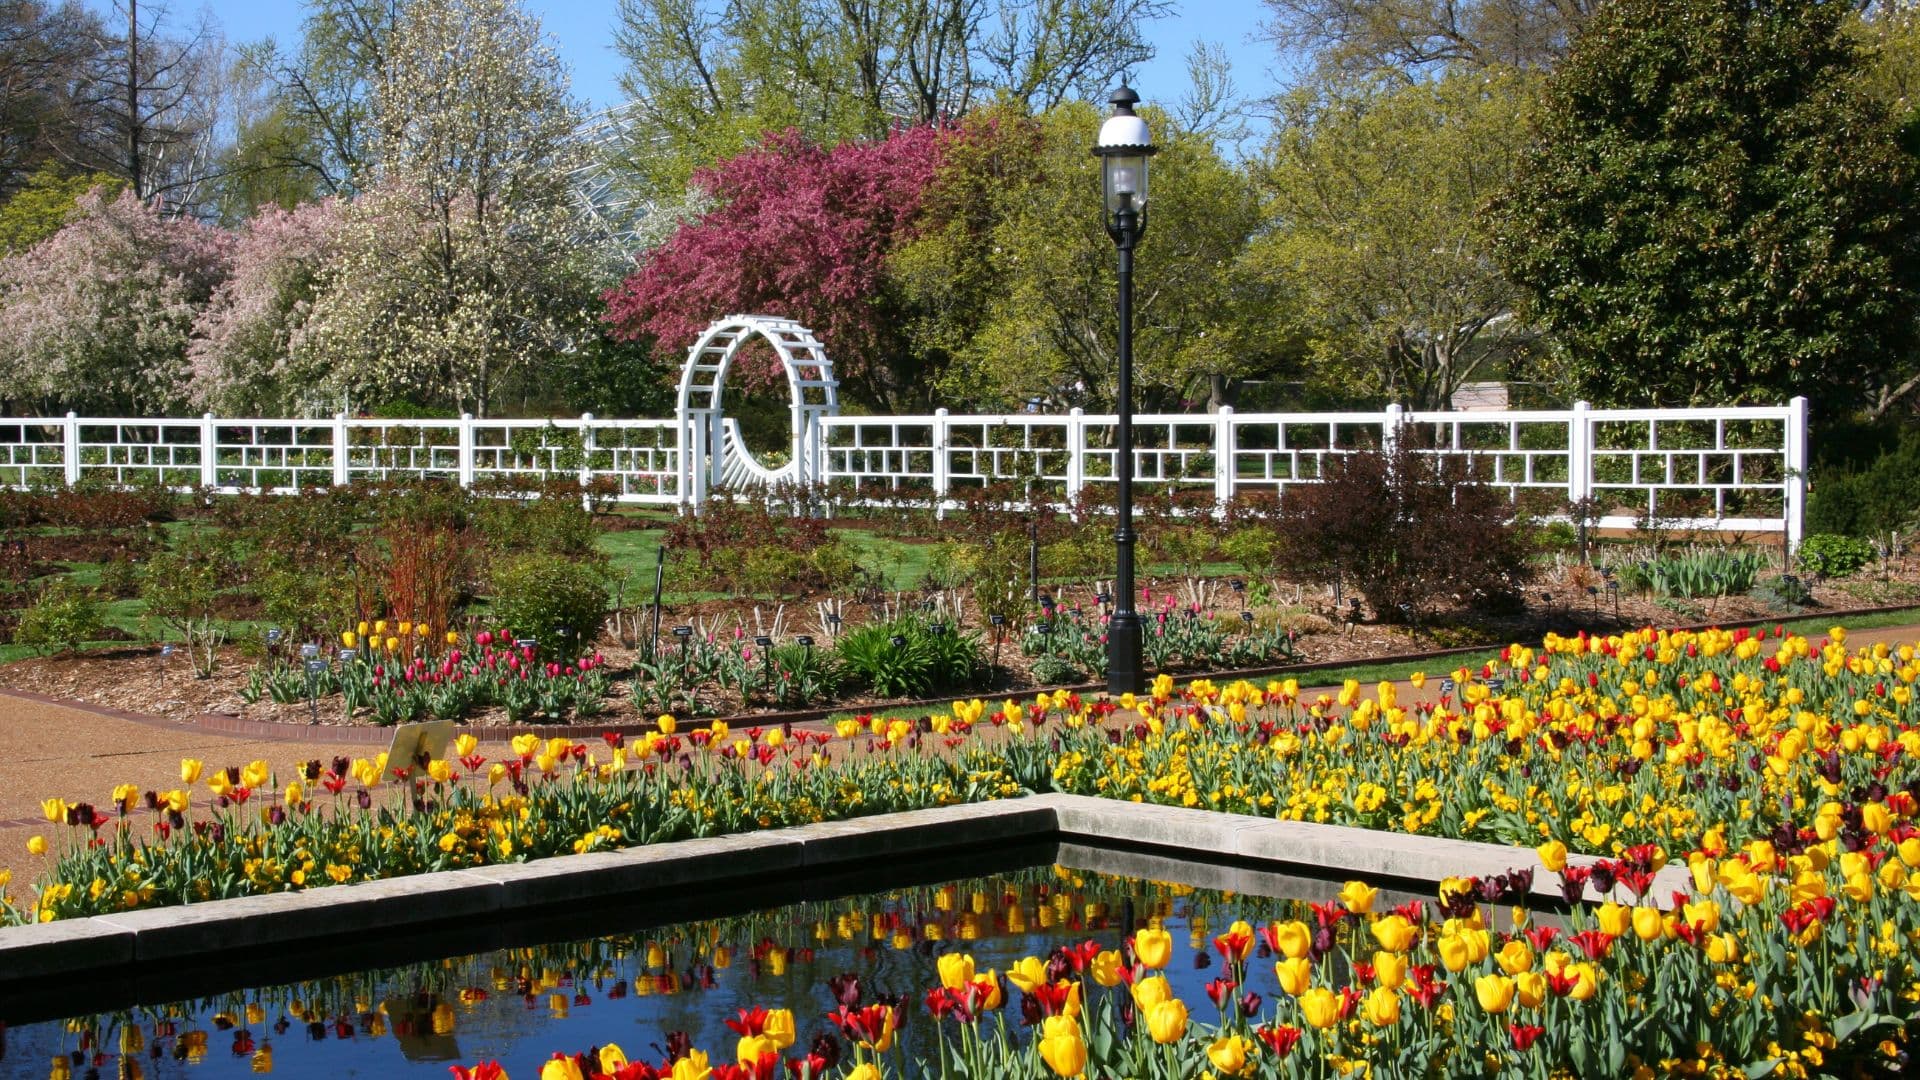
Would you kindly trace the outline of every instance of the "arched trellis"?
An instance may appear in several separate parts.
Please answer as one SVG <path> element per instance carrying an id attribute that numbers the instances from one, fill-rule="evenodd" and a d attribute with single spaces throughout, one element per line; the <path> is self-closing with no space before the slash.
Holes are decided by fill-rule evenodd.
<path id="1" fill-rule="evenodd" d="M 767 315 L 735 314 L 714 321 L 690 350 L 680 378 L 676 412 L 679 425 L 682 500 L 697 507 L 706 501 L 708 493 L 723 482 L 741 485 L 790 481 L 803 486 L 820 480 L 825 460 L 822 418 L 839 413 L 838 383 L 826 350 L 809 329 L 790 319 Z M 740 348 L 757 336 L 767 341 L 778 355 L 791 393 L 791 459 L 780 469 L 767 469 L 751 458 L 734 425 L 723 417 L 725 378 Z"/>

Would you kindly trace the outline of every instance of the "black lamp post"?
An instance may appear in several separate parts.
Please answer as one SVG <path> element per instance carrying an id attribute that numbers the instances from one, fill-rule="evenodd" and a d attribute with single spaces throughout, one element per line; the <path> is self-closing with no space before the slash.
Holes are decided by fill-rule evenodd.
<path id="1" fill-rule="evenodd" d="M 1155 151 L 1146 122 L 1132 111 L 1138 96 L 1123 84 L 1111 93 L 1112 114 L 1103 124 L 1094 153 L 1101 158 L 1106 227 L 1118 250 L 1118 369 L 1116 446 L 1117 505 L 1115 606 L 1108 628 L 1108 693 L 1136 693 L 1144 689 L 1140 619 L 1135 610 L 1134 555 L 1135 536 L 1132 517 L 1132 344 L 1131 321 L 1133 252 L 1146 226 L 1148 159 Z"/>

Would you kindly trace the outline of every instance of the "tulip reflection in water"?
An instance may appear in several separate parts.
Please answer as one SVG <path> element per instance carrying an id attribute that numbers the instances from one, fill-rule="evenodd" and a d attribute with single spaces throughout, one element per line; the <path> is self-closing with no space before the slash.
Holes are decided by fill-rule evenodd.
<path id="1" fill-rule="evenodd" d="M 1041 988 L 1051 983 L 1044 958 L 1058 945 L 1098 941 L 1082 960 L 1086 978 L 1118 982 L 1125 949 L 1172 956 L 1172 933 L 1193 919 L 1264 924 L 1294 907 L 1285 901 L 1223 895 L 1176 884 L 1141 882 L 1059 868 L 1039 868 L 1006 875 L 842 899 L 569 944 L 514 950 L 159 1006 L 125 1018 L 104 1016 L 14 1027 L 9 1062 L 28 1050 L 68 1053 L 80 1047 L 143 1045 L 126 1060 L 204 1060 L 211 1066 L 270 1066 L 276 1076 L 329 1077 L 357 1067 L 362 1075 L 447 1077 L 447 1058 L 460 1059 L 475 1042 L 495 1045 L 510 1032 L 528 1032 L 513 1050 L 461 1063 L 468 1077 L 492 1077 L 492 1059 L 515 1077 L 540 1077 L 560 1045 L 617 1042 L 632 1048 L 636 1022 L 652 1041 L 678 1027 L 723 1067 L 747 1039 L 765 1039 L 786 1059 L 800 1058 L 821 1035 L 837 1041 L 844 1059 L 832 1076 L 849 1075 L 861 1042 L 924 1057 L 935 1050 L 923 999 L 928 988 L 952 986 L 972 1016 L 991 1016 L 1019 1003 L 1023 993 L 1003 970 L 1023 969 Z M 857 1014 L 879 996 L 900 995 L 908 1004 L 877 1011 L 872 1031 L 836 1027 L 830 975 L 877 968 L 889 974 L 864 976 Z M 1177 972 L 1184 996 L 1170 984 L 1154 1023 L 1165 1038 L 1185 1032 L 1186 999 L 1199 996 L 1192 973 Z M 1056 1023 L 1048 1054 L 1068 1066 L 1086 1055 L 1085 1036 Z M 1130 906 L 1142 927 L 1133 946 L 1116 917 Z M 236 1034 L 251 1040 L 247 1057 L 225 1057 Z M 736 1031 L 743 1008 L 754 1035 Z"/>

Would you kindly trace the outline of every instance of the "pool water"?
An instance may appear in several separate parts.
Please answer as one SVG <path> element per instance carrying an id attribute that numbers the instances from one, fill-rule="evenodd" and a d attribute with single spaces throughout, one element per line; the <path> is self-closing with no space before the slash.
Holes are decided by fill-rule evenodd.
<path id="1" fill-rule="evenodd" d="M 554 1051 L 573 1053 L 616 1042 L 632 1057 L 660 1060 L 670 1032 L 682 1032 L 717 1061 L 730 1060 L 737 1036 L 724 1022 L 755 1006 L 793 1009 L 799 1036 L 791 1056 L 835 1029 L 826 1017 L 837 1005 L 827 980 L 851 971 L 865 992 L 902 995 L 906 1017 L 901 1037 L 909 1058 L 932 1059 L 936 1040 L 924 992 L 939 983 L 936 958 L 952 950 L 971 954 L 982 973 L 1090 940 L 1115 949 L 1132 930 L 1155 919 L 1174 936 L 1175 956 L 1167 971 L 1182 999 L 1205 1006 L 1205 983 L 1218 973 L 1210 939 L 1235 919 L 1307 918 L 1306 901 L 1102 873 L 1057 863 L 941 884 L 846 896 L 602 937 L 491 952 L 259 988 L 102 1014 L 0 1027 L 0 1077 L 242 1077 L 449 1077 L 449 1065 L 498 1060 L 515 1078 L 534 1078 Z M 1270 965 L 1256 963 L 1252 989 L 1271 995 L 1276 989 Z M 1019 1024 L 1018 993 L 1008 986 L 1007 1024 Z M 1080 864 L 1109 865 L 1106 859 L 1082 857 Z"/>

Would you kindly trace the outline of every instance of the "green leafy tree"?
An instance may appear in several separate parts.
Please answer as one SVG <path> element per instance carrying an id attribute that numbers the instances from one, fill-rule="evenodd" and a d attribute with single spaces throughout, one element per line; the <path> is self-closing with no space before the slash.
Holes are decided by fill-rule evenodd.
<path id="1" fill-rule="evenodd" d="M 1550 66 L 1563 56 L 1578 30 L 1603 0 L 1264 0 L 1273 19 L 1262 28 L 1284 54 L 1306 53 L 1325 71 L 1364 75 L 1390 71 L 1409 76 L 1449 69 Z"/>
<path id="2" fill-rule="evenodd" d="M 95 188 L 102 188 L 108 197 L 116 195 L 124 183 L 105 174 L 73 175 L 53 165 L 44 165 L 33 173 L 22 188 L 0 205 L 0 255 L 22 251 L 53 235 L 76 215 L 80 198 Z"/>
<path id="3" fill-rule="evenodd" d="M 260 131 L 242 132 L 237 141 L 250 152 L 252 161 L 313 184 L 319 192 L 346 194 L 354 193 L 376 157 L 378 87 L 386 70 L 392 40 L 405 4 L 398 0 L 307 0 L 299 49 L 287 51 L 271 40 L 243 49 L 237 67 L 241 76 L 269 86 L 271 108 Z"/>
<path id="4" fill-rule="evenodd" d="M 913 347 L 946 370 L 939 392 L 945 400 L 1002 408 L 1036 395 L 1058 402 L 1103 407 L 1114 401 L 1117 341 L 1115 248 L 1103 227 L 1098 160 L 1089 152 L 1103 118 L 1100 110 L 1086 103 L 1067 103 L 1032 117 L 1015 105 L 978 111 L 950 147 L 932 190 L 922 199 L 927 219 L 917 237 L 890 256 L 890 271 L 907 301 Z M 1272 287 L 1239 267 L 1238 254 L 1261 223 L 1258 198 L 1246 174 L 1222 158 L 1206 136 L 1172 130 L 1163 114 L 1151 113 L 1162 149 L 1153 161 L 1150 222 L 1135 263 L 1135 358 L 1141 401 L 1154 407 L 1223 394 L 1226 379 L 1268 371 L 1286 358 L 1291 342 Z"/>
<path id="5" fill-rule="evenodd" d="M 1602 7 L 1548 83 L 1530 147 L 1497 213 L 1497 257 L 1528 293 L 1532 310 L 1589 396 L 1611 404 L 1774 403 L 1804 393 L 1827 411 L 1855 409 L 1913 337 L 1916 159 L 1901 147 L 1885 110 L 1857 87 L 1860 48 L 1845 31 L 1850 5 L 1828 0 L 1618 0 Z"/>
<path id="6" fill-rule="evenodd" d="M 695 170 L 748 149 L 767 133 L 796 129 L 817 145 L 829 147 L 852 138 L 878 140 L 897 124 L 925 124 L 956 118 L 996 95 L 1040 111 L 1076 95 L 1093 95 L 1116 75 L 1152 57 L 1142 26 L 1171 9 L 1166 0 L 922 0 L 733 0 L 717 5 L 695 0 L 622 0 L 615 44 L 629 65 L 621 82 L 634 101 L 628 110 L 636 149 L 631 165 L 664 190 L 677 190 Z"/>
<path id="7" fill-rule="evenodd" d="M 1494 264 L 1477 214 L 1510 178 L 1523 140 L 1528 77 L 1511 69 L 1461 70 L 1414 83 L 1381 77 L 1318 84 L 1286 98 L 1283 123 L 1257 169 L 1267 201 L 1268 228 L 1250 243 L 1247 264 L 1297 294 L 1312 359 L 1309 387 L 1324 399 L 1395 399 L 1421 408 L 1444 407 L 1463 382 L 1500 373 L 1520 340 L 1510 317 L 1520 294 Z"/>

